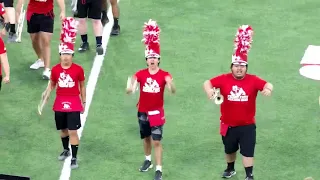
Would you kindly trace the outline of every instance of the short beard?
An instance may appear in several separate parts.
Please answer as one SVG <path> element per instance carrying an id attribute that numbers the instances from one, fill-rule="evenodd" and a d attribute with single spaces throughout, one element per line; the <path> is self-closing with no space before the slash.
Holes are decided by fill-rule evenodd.
<path id="1" fill-rule="evenodd" d="M 234 74 L 233 73 L 234 78 L 240 80 L 244 78 L 246 74 L 245 74 L 242 76 L 237 76 Z"/>

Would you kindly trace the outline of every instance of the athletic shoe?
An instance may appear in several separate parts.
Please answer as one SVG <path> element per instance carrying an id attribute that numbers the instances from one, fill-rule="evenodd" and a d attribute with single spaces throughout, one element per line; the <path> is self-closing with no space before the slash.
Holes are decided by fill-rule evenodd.
<path id="1" fill-rule="evenodd" d="M 147 160 L 145 160 L 139 170 L 141 172 L 146 172 L 153 167 L 153 165 L 151 161 Z"/>
<path id="2" fill-rule="evenodd" d="M 59 155 L 58 159 L 59 161 L 63 161 L 72 154 L 70 152 L 69 150 L 65 150 Z"/>
<path id="3" fill-rule="evenodd" d="M 51 70 L 48 68 L 46 68 L 43 72 L 42 76 L 44 80 L 49 80 L 51 75 Z"/>
<path id="4" fill-rule="evenodd" d="M 77 164 L 77 159 L 76 158 L 72 158 L 71 161 L 71 167 L 70 165 L 71 169 L 75 169 L 79 167 L 78 162 Z"/>
<path id="5" fill-rule="evenodd" d="M 40 68 L 43 68 L 44 66 L 44 61 L 43 61 L 40 59 L 37 60 L 37 61 L 30 66 L 30 69 L 36 70 Z"/>
<path id="6" fill-rule="evenodd" d="M 87 41 L 86 43 L 82 43 L 79 48 L 78 51 L 79 52 L 84 52 L 90 49 L 89 44 Z"/>
<path id="7" fill-rule="evenodd" d="M 107 14 L 107 13 L 102 12 L 102 14 L 101 21 L 103 26 L 105 26 L 109 21 Z"/>
<path id="8" fill-rule="evenodd" d="M 96 50 L 96 51 L 98 55 L 102 55 L 104 51 L 102 45 L 97 45 Z"/>
<path id="9" fill-rule="evenodd" d="M 234 170 L 227 170 L 227 169 L 223 172 L 222 177 L 222 178 L 226 178 L 227 179 L 233 177 L 235 174 L 236 176 L 236 171 Z"/>
<path id="10" fill-rule="evenodd" d="M 5 25 L 5 23 L 3 17 L 1 15 L 0 20 L 0 26 L 4 27 Z"/>
<path id="11" fill-rule="evenodd" d="M 113 26 L 111 33 L 112 36 L 116 36 L 120 34 L 120 25 L 116 26 Z"/>
<path id="12" fill-rule="evenodd" d="M 12 43 L 16 42 L 17 38 L 17 35 L 15 33 L 9 32 L 8 40 L 7 41 L 8 43 Z"/>
<path id="13" fill-rule="evenodd" d="M 253 176 L 249 177 L 245 177 L 247 178 L 244 180 L 254 180 Z"/>
<path id="14" fill-rule="evenodd" d="M 155 172 L 155 175 L 154 180 L 162 180 L 162 172 L 158 170 Z"/>

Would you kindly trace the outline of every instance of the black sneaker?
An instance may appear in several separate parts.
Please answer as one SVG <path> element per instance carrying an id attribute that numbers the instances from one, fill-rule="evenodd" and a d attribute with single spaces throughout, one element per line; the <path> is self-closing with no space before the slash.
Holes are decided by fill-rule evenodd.
<path id="1" fill-rule="evenodd" d="M 145 160 L 139 170 L 141 172 L 146 172 L 153 167 L 153 165 L 151 161 L 147 160 Z"/>
<path id="2" fill-rule="evenodd" d="M 58 160 L 63 161 L 72 154 L 70 152 L 69 150 L 65 150 L 59 155 Z"/>
<path id="3" fill-rule="evenodd" d="M 84 52 L 90 49 L 89 44 L 88 42 L 83 43 L 85 42 L 83 42 L 80 46 L 78 50 L 78 52 Z"/>
<path id="4" fill-rule="evenodd" d="M 74 18 L 78 18 L 78 11 L 73 11 L 73 16 Z"/>
<path id="5" fill-rule="evenodd" d="M 108 17 L 106 12 L 102 12 L 102 14 L 101 21 L 103 26 L 105 26 L 109 21 Z"/>
<path id="6" fill-rule="evenodd" d="M 236 171 L 234 170 L 229 170 L 227 169 L 223 172 L 222 177 L 222 178 L 226 178 L 227 179 L 233 177 L 235 174 L 236 176 Z"/>
<path id="7" fill-rule="evenodd" d="M 71 166 L 70 164 L 71 169 L 75 169 L 79 167 L 77 161 L 77 159 L 76 158 L 72 158 L 71 161 Z"/>
<path id="8" fill-rule="evenodd" d="M 11 43 L 12 43 L 16 42 L 17 38 L 17 37 L 16 33 L 9 32 L 8 41 L 6 42 Z"/>
<path id="9" fill-rule="evenodd" d="M 244 180 L 254 180 L 253 176 L 249 176 L 251 177 L 246 177 L 246 179 Z"/>
<path id="10" fill-rule="evenodd" d="M 113 26 L 111 33 L 112 36 L 118 36 L 120 33 L 120 25 L 116 26 Z"/>
<path id="11" fill-rule="evenodd" d="M 98 55 L 102 55 L 104 50 L 103 49 L 102 45 L 97 45 L 96 47 L 96 51 Z"/>
<path id="12" fill-rule="evenodd" d="M 162 172 L 158 170 L 155 172 L 155 175 L 154 180 L 162 180 Z"/>

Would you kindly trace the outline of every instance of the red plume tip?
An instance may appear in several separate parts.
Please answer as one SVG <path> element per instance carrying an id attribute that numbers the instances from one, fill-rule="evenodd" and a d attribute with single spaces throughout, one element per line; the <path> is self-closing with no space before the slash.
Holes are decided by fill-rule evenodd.
<path id="1" fill-rule="evenodd" d="M 160 29 L 156 21 L 155 21 L 151 19 L 149 21 L 144 24 L 143 37 L 142 41 L 143 41 L 145 45 L 147 45 L 151 43 L 160 43 L 160 39 L 159 37 L 160 33 Z"/>
<path id="2" fill-rule="evenodd" d="M 252 41 L 253 41 L 252 38 L 254 32 L 251 26 L 247 25 L 243 25 L 238 28 L 238 29 L 235 40 L 234 39 L 235 51 L 236 51 L 243 54 L 247 54 L 249 51 L 250 50 Z"/>

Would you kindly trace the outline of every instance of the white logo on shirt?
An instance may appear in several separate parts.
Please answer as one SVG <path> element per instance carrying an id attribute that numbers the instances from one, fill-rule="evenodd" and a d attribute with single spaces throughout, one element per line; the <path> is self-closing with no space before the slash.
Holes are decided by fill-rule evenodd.
<path id="1" fill-rule="evenodd" d="M 64 109 L 71 109 L 70 103 L 71 104 L 70 102 L 62 102 L 63 108 Z"/>
<path id="2" fill-rule="evenodd" d="M 160 87 L 157 81 L 152 79 L 153 78 L 147 78 L 147 79 L 143 87 L 143 91 L 142 89 L 143 92 L 152 93 L 159 93 L 160 91 Z"/>
<path id="3" fill-rule="evenodd" d="M 230 95 L 228 95 L 228 100 L 231 101 L 248 101 L 248 96 L 247 96 L 245 91 L 242 88 L 235 85 L 236 86 L 232 86 L 232 90 L 230 91 Z"/>
<path id="4" fill-rule="evenodd" d="M 60 74 L 60 78 L 59 76 L 58 83 L 59 87 L 64 88 L 71 88 L 75 86 L 75 82 L 73 80 L 70 76 L 70 75 L 63 72 L 61 73 Z"/>

